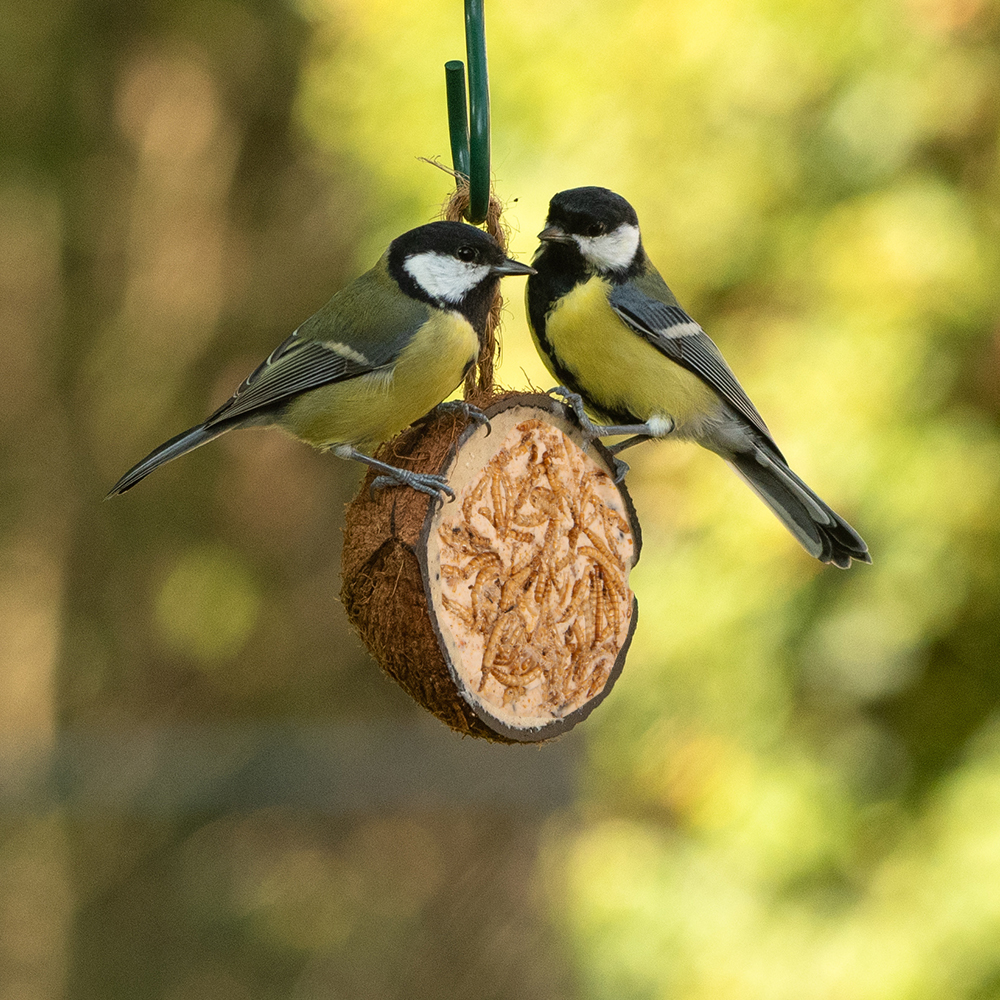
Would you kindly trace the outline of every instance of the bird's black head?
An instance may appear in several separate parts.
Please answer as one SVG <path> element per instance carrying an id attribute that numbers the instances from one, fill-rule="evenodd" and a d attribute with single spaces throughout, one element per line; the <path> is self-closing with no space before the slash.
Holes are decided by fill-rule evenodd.
<path id="1" fill-rule="evenodd" d="M 560 192 L 551 199 L 545 228 L 538 236 L 545 243 L 561 244 L 572 249 L 584 259 L 588 269 L 599 274 L 620 279 L 640 271 L 643 257 L 637 216 L 633 208 L 625 199 L 606 188 L 586 186 Z"/>
<path id="2" fill-rule="evenodd" d="M 495 239 L 487 233 L 473 226 L 458 222 L 439 221 L 406 232 L 393 241 L 388 250 L 389 272 L 406 294 L 438 307 L 462 312 L 478 332 L 483 331 L 499 278 L 505 275 L 533 273 L 531 268 L 507 257 Z"/>

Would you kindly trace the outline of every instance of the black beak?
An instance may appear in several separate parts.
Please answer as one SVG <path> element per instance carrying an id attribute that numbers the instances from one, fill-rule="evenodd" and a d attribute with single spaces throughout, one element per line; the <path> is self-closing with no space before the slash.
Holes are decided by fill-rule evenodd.
<path id="1" fill-rule="evenodd" d="M 510 275 L 533 275 L 537 273 L 534 268 L 511 259 L 507 258 L 504 262 L 491 268 L 491 273 L 497 275 L 505 276 Z"/>
<path id="2" fill-rule="evenodd" d="M 557 225 L 549 225 L 539 233 L 537 238 L 544 242 L 552 242 L 572 245 L 575 243 L 574 239 Z"/>

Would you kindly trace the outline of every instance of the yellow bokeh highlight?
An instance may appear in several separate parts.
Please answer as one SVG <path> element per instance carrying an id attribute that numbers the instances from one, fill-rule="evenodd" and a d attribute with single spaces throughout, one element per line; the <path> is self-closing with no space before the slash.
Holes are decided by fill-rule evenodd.
<path id="1" fill-rule="evenodd" d="M 253 630 L 262 604 L 262 596 L 251 572 L 235 552 L 221 547 L 209 547 L 189 550 L 178 557 L 160 586 L 155 599 L 156 626 L 163 643 L 169 650 L 189 657 L 208 668 L 239 653 Z"/>

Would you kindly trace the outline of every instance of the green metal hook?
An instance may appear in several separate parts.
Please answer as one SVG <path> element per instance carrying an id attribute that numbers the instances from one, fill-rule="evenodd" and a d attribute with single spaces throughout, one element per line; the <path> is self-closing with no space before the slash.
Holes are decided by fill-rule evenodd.
<path id="1" fill-rule="evenodd" d="M 469 68 L 470 112 L 470 221 L 476 224 L 484 222 L 488 211 L 490 185 L 490 107 L 485 32 L 484 0 L 465 0 L 466 45 Z"/>
<path id="2" fill-rule="evenodd" d="M 484 0 L 465 0 L 466 49 L 469 68 L 469 114 L 467 119 L 465 80 L 461 61 L 453 60 L 445 64 L 449 127 L 453 164 L 456 172 L 468 177 L 470 185 L 470 205 L 466 214 L 469 221 L 475 224 L 484 222 L 488 213 L 490 185 L 490 125 L 489 92 L 485 34 Z"/>
<path id="3" fill-rule="evenodd" d="M 464 63 L 459 60 L 452 60 L 445 63 L 446 85 L 449 129 L 453 166 L 456 172 L 468 178 L 470 171 L 470 147 L 468 123 Z"/>

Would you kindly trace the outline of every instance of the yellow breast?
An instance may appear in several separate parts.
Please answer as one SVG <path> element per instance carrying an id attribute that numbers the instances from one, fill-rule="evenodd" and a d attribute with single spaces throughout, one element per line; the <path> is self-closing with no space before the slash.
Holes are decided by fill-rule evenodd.
<path id="1" fill-rule="evenodd" d="M 431 410 L 455 390 L 478 353 L 478 338 L 470 323 L 458 313 L 435 310 L 397 358 L 395 364 L 359 377 L 321 387 L 303 394 L 292 402 L 282 421 L 283 426 L 298 437 L 320 447 L 349 444 L 364 448 L 387 440 Z"/>
<path id="2" fill-rule="evenodd" d="M 624 324 L 613 311 L 608 300 L 613 286 L 599 277 L 591 277 L 561 298 L 547 316 L 545 331 L 548 341 L 562 366 L 572 372 L 590 407 L 600 416 L 629 413 L 643 422 L 653 416 L 671 416 L 682 432 L 684 424 L 719 409 L 719 398 L 700 378 L 671 360 Z M 546 363 L 555 374 L 549 359 L 541 352 Z"/>

